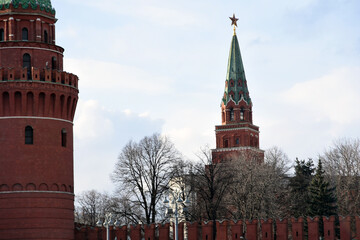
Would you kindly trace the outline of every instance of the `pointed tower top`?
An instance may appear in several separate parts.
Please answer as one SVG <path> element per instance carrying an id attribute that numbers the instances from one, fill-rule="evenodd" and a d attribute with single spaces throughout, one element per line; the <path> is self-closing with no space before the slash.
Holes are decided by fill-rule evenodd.
<path id="1" fill-rule="evenodd" d="M 247 83 L 244 68 L 239 45 L 238 40 L 235 34 L 232 39 L 229 55 L 227 71 L 225 91 L 223 99 L 223 102 L 226 106 L 230 99 L 230 98 L 235 101 L 235 103 L 239 102 L 242 98 L 249 104 L 251 104 L 251 100 L 247 86 Z"/>

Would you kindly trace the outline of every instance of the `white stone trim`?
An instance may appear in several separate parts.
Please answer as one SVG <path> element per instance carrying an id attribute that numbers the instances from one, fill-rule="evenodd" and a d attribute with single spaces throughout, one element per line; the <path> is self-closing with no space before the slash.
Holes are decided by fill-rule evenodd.
<path id="1" fill-rule="evenodd" d="M 71 121 L 57 118 L 41 117 L 25 116 L 12 116 L 10 117 L 0 117 L 0 120 L 5 119 L 33 119 L 50 120 L 66 122 L 72 124 L 74 123 Z"/>
<path id="2" fill-rule="evenodd" d="M 249 130 L 254 132 L 259 133 L 260 131 L 255 130 L 248 127 L 240 127 L 238 128 L 221 129 L 216 129 L 215 132 L 222 132 L 226 131 L 241 130 L 239 129 L 244 130 Z"/>
<path id="3" fill-rule="evenodd" d="M 34 190 L 36 191 L 6 191 L 0 192 L 0 194 L 9 194 L 26 193 L 46 193 L 55 194 L 53 193 L 58 194 L 65 194 L 74 196 L 74 193 L 65 192 L 59 191 L 38 191 Z"/>
<path id="4" fill-rule="evenodd" d="M 258 152 L 264 152 L 266 151 L 257 148 L 251 147 L 233 147 L 231 148 L 224 148 L 212 149 L 213 152 L 227 152 L 232 151 L 247 150 L 254 150 Z"/>
<path id="5" fill-rule="evenodd" d="M 1 47 L 0 50 L 5 49 L 19 49 L 17 48 L 24 49 L 32 49 L 41 50 L 54 52 L 62 55 L 64 54 L 60 52 L 55 50 L 45 48 L 31 47 L 23 47 L 19 46 L 17 47 Z M 9 38 L 11 36 L 15 36 L 13 34 L 9 34 Z M 37 37 L 39 37 L 38 35 Z"/>

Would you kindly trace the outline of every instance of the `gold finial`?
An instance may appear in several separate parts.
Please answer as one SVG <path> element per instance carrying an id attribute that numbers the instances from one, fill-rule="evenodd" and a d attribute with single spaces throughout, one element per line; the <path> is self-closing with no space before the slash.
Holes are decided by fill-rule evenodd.
<path id="1" fill-rule="evenodd" d="M 229 17 L 232 22 L 231 26 L 232 24 L 234 27 L 234 35 L 236 35 L 236 32 L 237 22 L 239 19 L 235 17 L 235 15 L 234 13 L 232 17 Z"/>

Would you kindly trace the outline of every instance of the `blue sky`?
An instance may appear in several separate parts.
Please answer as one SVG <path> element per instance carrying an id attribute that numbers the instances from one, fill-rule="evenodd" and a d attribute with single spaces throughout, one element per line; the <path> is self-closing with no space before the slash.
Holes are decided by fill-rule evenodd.
<path id="1" fill-rule="evenodd" d="M 91 189 L 110 192 L 114 189 L 109 176 L 123 146 L 131 139 L 136 141 L 156 131 L 169 136 L 179 150 L 189 159 L 196 159 L 195 154 L 203 145 L 215 146 L 214 126 L 220 123 L 220 101 L 223 94 L 228 55 L 232 36 L 231 21 L 227 18 L 234 13 L 239 19 L 237 32 L 254 111 L 253 115 L 254 123 L 260 127 L 260 143 L 262 150 L 278 145 L 293 160 L 297 158 L 316 158 L 339 137 L 360 137 L 360 27 L 360 2 L 356 0 L 304 0 L 300 1 L 278 0 L 229 1 L 197 0 L 174 1 L 170 0 L 134 0 L 130 1 L 116 0 L 51 0 L 57 12 L 57 44 L 65 48 L 64 70 L 79 75 L 80 99 L 74 124 L 75 188 L 76 193 Z"/>

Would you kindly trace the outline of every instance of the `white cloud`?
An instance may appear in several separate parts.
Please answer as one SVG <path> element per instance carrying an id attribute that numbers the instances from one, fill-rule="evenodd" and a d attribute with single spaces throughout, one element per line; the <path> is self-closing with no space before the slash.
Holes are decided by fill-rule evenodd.
<path id="1" fill-rule="evenodd" d="M 76 192 L 78 193 L 82 191 L 92 189 L 112 191 L 113 189 L 109 176 L 112 171 L 118 156 L 121 150 L 129 140 L 137 141 L 145 136 L 151 135 L 155 132 L 160 132 L 163 122 L 162 120 L 150 118 L 151 112 L 146 116 L 139 117 L 138 114 L 129 109 L 122 111 L 115 111 L 107 109 L 98 102 L 94 100 L 79 100 L 76 117 L 74 124 L 74 141 L 75 145 L 74 149 L 75 163 L 75 182 L 77 183 Z"/>
<path id="2" fill-rule="evenodd" d="M 202 20 L 188 10 L 190 9 L 188 8 L 180 10 L 180 5 L 175 6 L 171 6 L 171 2 L 165 1 L 134 0 L 130 2 L 128 0 L 125 4 L 124 1 L 114 0 L 104 0 L 100 1 L 96 0 L 78 0 L 76 4 L 92 7 L 99 10 L 107 12 L 113 14 L 123 15 L 135 17 L 145 22 L 148 21 L 167 26 L 177 26 L 175 27 L 197 24 Z"/>
<path id="3" fill-rule="evenodd" d="M 325 119 L 328 119 L 335 123 L 341 124 L 345 124 L 360 120 L 360 109 L 357 105 L 360 101 L 360 68 L 342 68 L 336 70 L 329 74 L 313 80 L 302 82 L 296 84 L 284 94 L 284 100 L 291 104 L 295 105 L 299 110 L 299 115 L 306 118 L 310 118 L 316 121 L 321 121 Z"/>
<path id="4" fill-rule="evenodd" d="M 168 93 L 170 90 L 171 78 L 155 75 L 137 67 L 123 65 L 116 63 L 99 61 L 87 59 L 66 59 L 64 68 L 68 71 L 76 73 L 80 77 L 79 86 L 80 88 L 85 87 L 100 89 L 125 89 L 134 91 L 138 94 L 144 93 L 152 95 L 163 93 Z M 80 80 L 84 79 L 84 81 Z"/>
<path id="5" fill-rule="evenodd" d="M 106 118 L 104 114 L 103 115 L 104 109 L 100 106 L 99 106 L 98 102 L 94 100 L 83 101 L 80 99 L 78 103 L 77 112 L 77 117 L 74 123 L 74 132 L 77 138 L 81 141 L 101 138 L 109 136 L 113 133 L 114 127 L 112 122 L 110 119 Z"/>

